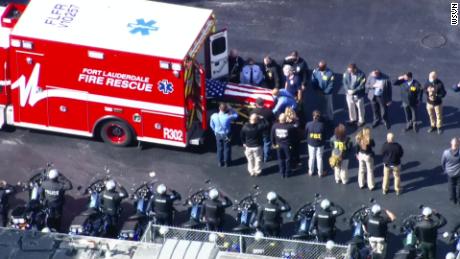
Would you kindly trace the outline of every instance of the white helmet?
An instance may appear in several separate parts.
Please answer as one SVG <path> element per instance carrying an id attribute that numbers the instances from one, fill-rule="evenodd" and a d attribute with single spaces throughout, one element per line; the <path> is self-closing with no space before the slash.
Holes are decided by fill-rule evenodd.
<path id="1" fill-rule="evenodd" d="M 320 207 L 325 210 L 325 209 L 329 208 L 331 204 L 329 200 L 327 199 L 325 199 L 321 201 Z"/>
<path id="2" fill-rule="evenodd" d="M 43 233 L 50 233 L 51 231 L 51 229 L 47 227 L 45 227 L 40 231 Z"/>
<path id="3" fill-rule="evenodd" d="M 262 232 L 258 230 L 257 230 L 254 235 L 255 242 L 256 241 L 260 241 L 263 237 L 264 239 L 264 235 L 263 232 Z"/>
<path id="4" fill-rule="evenodd" d="M 327 241 L 325 246 L 327 250 L 332 250 L 334 247 L 335 243 L 331 240 Z"/>
<path id="5" fill-rule="evenodd" d="M 267 195 L 267 199 L 268 201 L 272 201 L 276 199 L 277 199 L 277 194 L 275 192 L 271 191 L 272 192 L 268 192 Z"/>
<path id="6" fill-rule="evenodd" d="M 375 215 L 381 212 L 381 206 L 377 204 L 374 204 L 371 209 L 371 212 Z"/>
<path id="7" fill-rule="evenodd" d="M 159 195 L 160 193 L 160 195 L 165 193 L 167 189 L 166 185 L 165 184 L 161 184 L 157 186 L 156 190 Z"/>
<path id="8" fill-rule="evenodd" d="M 219 193 L 217 189 L 214 188 L 210 190 L 209 193 L 209 197 L 213 200 L 217 199 L 219 197 Z"/>
<path id="9" fill-rule="evenodd" d="M 57 178 L 59 174 L 58 170 L 53 168 L 54 169 L 50 169 L 48 173 L 48 178 L 52 180 Z"/>
<path id="10" fill-rule="evenodd" d="M 450 252 L 447 254 L 446 255 L 445 259 L 455 259 L 456 257 L 454 253 Z"/>
<path id="11" fill-rule="evenodd" d="M 113 180 L 108 180 L 105 185 L 107 191 L 108 189 L 109 191 L 115 189 L 116 185 L 115 181 Z"/>
<path id="12" fill-rule="evenodd" d="M 431 208 L 429 207 L 424 207 L 422 211 L 422 215 L 426 217 L 430 217 L 431 216 L 433 212 Z"/>

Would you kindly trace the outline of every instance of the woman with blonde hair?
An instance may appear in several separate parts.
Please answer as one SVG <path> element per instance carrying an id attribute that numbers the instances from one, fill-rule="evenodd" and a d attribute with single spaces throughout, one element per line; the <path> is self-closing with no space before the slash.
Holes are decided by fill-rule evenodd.
<path id="1" fill-rule="evenodd" d="M 374 157 L 375 155 L 373 151 L 373 147 L 375 146 L 375 143 L 371 136 L 371 131 L 369 127 L 365 127 L 355 136 L 356 144 L 356 157 L 359 163 L 358 178 L 358 183 L 360 188 L 363 189 L 367 183 L 368 189 L 372 191 L 375 187 L 374 176 Z M 365 174 L 367 170 L 367 178 Z"/>
<path id="2" fill-rule="evenodd" d="M 331 158 L 329 160 L 330 165 L 334 172 L 335 180 L 337 184 L 341 183 L 346 185 L 348 181 L 348 172 L 349 156 L 351 153 L 352 146 L 352 142 L 346 134 L 346 128 L 344 124 L 340 124 L 334 129 L 334 134 L 330 140 L 330 143 L 332 150 Z"/>
<path id="3" fill-rule="evenodd" d="M 299 142 L 301 141 L 298 141 L 301 135 L 299 125 L 299 119 L 295 111 L 292 107 L 286 107 L 284 113 L 286 117 L 286 123 L 290 124 L 294 127 L 294 131 L 293 131 L 295 142 L 294 140 L 291 147 L 292 149 L 292 156 L 291 165 L 293 170 L 296 170 L 300 164 L 300 153 L 299 146 L 300 148 Z"/>

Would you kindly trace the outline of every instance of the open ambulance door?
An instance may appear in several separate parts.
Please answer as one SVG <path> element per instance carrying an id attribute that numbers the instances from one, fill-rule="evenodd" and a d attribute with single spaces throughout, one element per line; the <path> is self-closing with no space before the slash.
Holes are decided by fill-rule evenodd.
<path id="1" fill-rule="evenodd" d="M 228 58 L 228 50 L 227 31 L 228 30 L 224 29 L 209 36 L 207 41 L 205 54 L 206 56 L 206 72 L 207 78 L 215 79 L 228 76 L 229 69 Z"/>

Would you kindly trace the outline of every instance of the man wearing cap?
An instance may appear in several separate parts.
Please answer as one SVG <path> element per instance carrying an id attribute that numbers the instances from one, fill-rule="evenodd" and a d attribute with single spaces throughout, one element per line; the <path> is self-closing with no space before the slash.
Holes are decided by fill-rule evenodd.
<path id="1" fill-rule="evenodd" d="M 256 108 L 253 109 L 251 113 L 256 114 L 263 117 L 263 118 L 268 124 L 267 128 L 266 129 L 263 134 L 263 160 L 264 162 L 268 162 L 270 160 L 271 156 L 271 148 L 270 131 L 274 121 L 275 121 L 275 117 L 271 109 L 269 109 L 264 106 L 264 102 L 262 98 L 257 98 L 256 101 Z"/>
<path id="2" fill-rule="evenodd" d="M 440 214 L 434 211 L 428 207 L 424 207 L 422 211 L 422 215 L 423 219 L 415 225 L 415 234 L 419 242 L 419 247 L 422 252 L 422 258 L 427 259 L 436 259 L 436 244 L 438 233 L 438 229 L 445 225 L 447 222 L 445 218 Z"/>
<path id="3" fill-rule="evenodd" d="M 327 120 L 333 121 L 334 117 L 334 107 L 333 103 L 334 85 L 334 75 L 333 71 L 328 68 L 326 61 L 322 60 L 318 63 L 318 67 L 313 70 L 312 74 L 311 83 L 313 88 L 318 94 L 320 98 L 320 105 L 322 114 Z"/>
<path id="4" fill-rule="evenodd" d="M 353 62 L 352 64 L 348 65 L 347 70 L 343 75 L 343 85 L 345 92 L 346 96 L 346 100 L 349 112 L 349 120 L 347 123 L 350 125 L 356 125 L 356 123 L 359 128 L 365 124 L 365 112 L 364 105 L 365 87 L 366 77 L 364 73 L 360 70 L 358 68 Z"/>
<path id="5" fill-rule="evenodd" d="M 368 215 L 364 221 L 365 222 L 364 226 L 367 233 L 369 237 L 369 242 L 372 249 L 375 252 L 382 255 L 382 258 L 385 258 L 386 252 L 386 248 L 388 228 L 388 224 L 392 222 L 396 219 L 396 216 L 391 212 L 389 210 L 383 209 L 384 214 L 380 205 L 374 204 L 371 208 L 371 214 Z"/>
<path id="6" fill-rule="evenodd" d="M 368 98 L 371 102 L 371 105 L 373 113 L 373 122 L 372 127 L 375 128 L 383 121 L 385 127 L 389 130 L 390 126 L 388 116 L 388 108 L 391 104 L 392 100 L 392 91 L 391 82 L 388 77 L 379 70 L 376 69 L 371 72 L 367 78 L 366 85 L 366 90 L 368 94 Z"/>
<path id="7" fill-rule="evenodd" d="M 409 131 L 411 128 L 415 132 L 417 132 L 417 108 L 421 101 L 422 97 L 422 89 L 421 85 L 418 81 L 414 79 L 411 72 L 408 72 L 403 75 L 399 76 L 398 79 L 394 83 L 394 85 L 400 86 L 401 93 L 401 97 L 402 105 L 404 110 L 406 121 L 406 126 L 405 131 Z"/>

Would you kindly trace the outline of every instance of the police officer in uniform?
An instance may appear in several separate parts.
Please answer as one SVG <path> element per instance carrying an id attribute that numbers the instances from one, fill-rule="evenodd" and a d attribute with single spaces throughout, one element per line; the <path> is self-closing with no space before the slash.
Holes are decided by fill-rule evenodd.
<path id="1" fill-rule="evenodd" d="M 6 181 L 2 180 L 0 180 L 0 225 L 1 227 L 5 227 L 7 223 L 8 219 L 7 215 L 9 207 L 9 204 L 8 197 L 14 190 L 13 186 L 9 185 Z"/>
<path id="2" fill-rule="evenodd" d="M 340 207 L 331 203 L 328 199 L 321 200 L 320 207 L 315 212 L 312 222 L 311 226 L 312 230 L 316 231 L 316 235 L 318 239 L 318 241 L 323 242 L 334 239 L 336 230 L 335 227 L 336 218 L 344 213 L 344 210 Z"/>
<path id="3" fill-rule="evenodd" d="M 181 198 L 180 194 L 174 190 L 169 190 L 169 194 L 167 187 L 163 184 L 157 185 L 156 192 L 158 194 L 153 196 L 149 203 L 149 206 L 146 211 L 150 211 L 154 212 L 155 218 L 157 224 L 168 225 L 172 225 L 173 219 L 174 201 L 182 199 Z"/>
<path id="4" fill-rule="evenodd" d="M 423 207 L 422 213 L 423 219 L 415 225 L 415 234 L 419 242 L 422 253 L 422 259 L 436 259 L 436 245 L 437 235 L 438 229 L 445 225 L 447 222 L 445 218 L 439 213 L 435 212 L 429 207 Z"/>
<path id="5" fill-rule="evenodd" d="M 264 205 L 259 215 L 259 221 L 261 224 L 262 231 L 264 235 L 271 236 L 279 236 L 280 234 L 281 225 L 283 221 L 282 214 L 290 211 L 291 209 L 289 205 L 282 197 L 278 196 L 275 192 L 271 191 L 267 195 L 268 204 Z"/>
<path id="6" fill-rule="evenodd" d="M 124 187 L 117 183 L 113 180 L 108 180 L 105 185 L 105 189 L 102 194 L 101 204 L 102 210 L 105 216 L 105 220 L 107 221 L 109 228 L 105 231 L 108 231 L 104 235 L 112 236 L 114 229 L 118 222 L 118 218 L 120 211 L 120 205 L 122 200 L 128 197 L 128 193 Z M 115 190 L 118 184 L 120 191 Z"/>
<path id="7" fill-rule="evenodd" d="M 371 209 L 371 213 L 365 220 L 365 229 L 368 234 L 369 238 L 369 242 L 372 249 L 374 251 L 382 256 L 382 258 L 385 258 L 386 250 L 386 241 L 388 229 L 388 224 L 392 222 L 396 219 L 395 215 L 391 212 L 385 209 L 383 214 L 382 209 L 380 205 L 374 204 Z"/>
<path id="8" fill-rule="evenodd" d="M 222 196 L 223 200 L 219 200 L 220 195 L 217 189 L 213 188 L 208 193 L 209 198 L 204 203 L 203 209 L 203 213 L 206 224 L 207 230 L 212 231 L 221 231 L 225 214 L 225 209 L 233 205 L 231 201 L 227 196 Z"/>
<path id="9" fill-rule="evenodd" d="M 50 210 L 50 214 L 48 217 L 48 227 L 57 231 L 59 231 L 61 223 L 61 219 L 65 196 L 65 191 L 72 190 L 72 183 L 66 178 L 58 172 L 58 170 L 53 168 L 48 171 L 47 180 L 43 181 L 42 186 L 44 197 L 44 206 Z"/>

